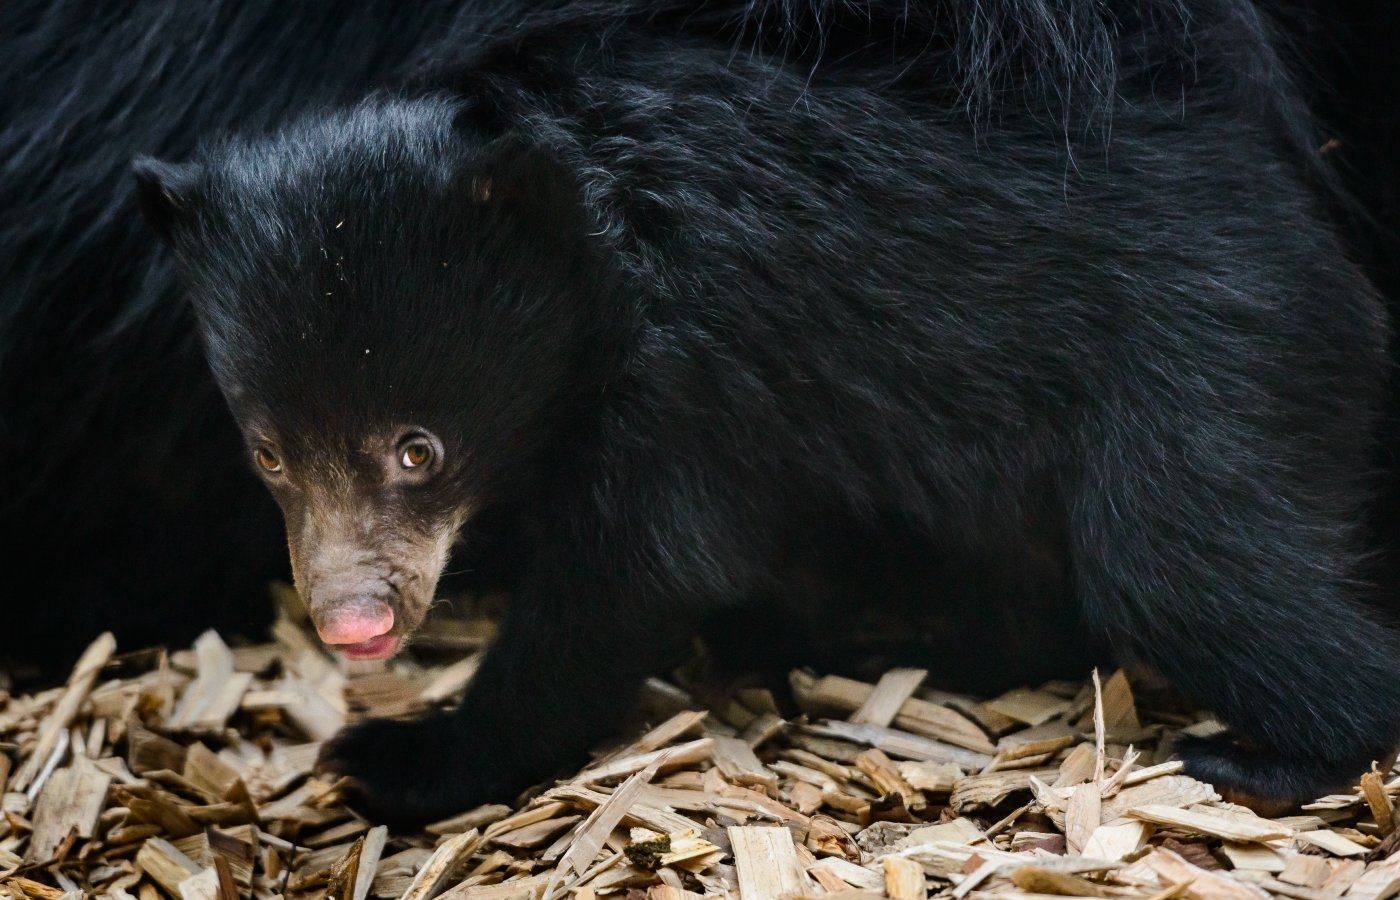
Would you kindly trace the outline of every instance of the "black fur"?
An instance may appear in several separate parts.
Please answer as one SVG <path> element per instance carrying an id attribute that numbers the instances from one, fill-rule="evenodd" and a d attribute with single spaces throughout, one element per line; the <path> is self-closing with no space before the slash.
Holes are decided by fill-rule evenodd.
<path id="1" fill-rule="evenodd" d="M 353 97 L 422 60 L 426 47 L 440 43 L 466 54 L 509 18 L 515 3 L 465 0 L 357 4 L 142 0 L 115 8 L 63 0 L 16 0 L 0 12 L 0 187 L 0 513 L 8 525 L 2 564 L 15 589 L 6 593 L 7 638 L 0 661 L 49 681 L 66 671 L 84 645 L 104 629 L 115 630 L 121 648 L 184 643 L 205 627 L 257 639 L 271 618 L 265 583 L 289 575 L 274 504 L 234 453 L 237 432 L 199 351 L 188 307 L 177 300 L 171 267 L 154 234 L 131 224 L 137 200 L 124 166 L 137 151 L 183 158 L 199 142 L 236 127 L 250 131 L 274 127 L 302 110 Z M 460 549 L 452 567 L 457 588 L 514 582 L 519 552 L 483 518 L 483 534 Z M 1082 658 L 1058 654 L 993 675 L 1077 674 Z M 950 662 L 945 674 L 962 676 L 968 687 L 988 684 L 967 668 Z M 772 40 L 792 42 L 800 36 L 776 27 Z M 907 572 L 901 579 L 913 585 L 923 572 Z"/>
<path id="2" fill-rule="evenodd" d="M 1097 632 L 1221 715 L 1235 738 L 1182 745 L 1189 772 L 1239 796 L 1289 804 L 1344 785 L 1400 742 L 1399 640 L 1369 615 L 1361 517 L 1373 489 L 1370 441 L 1385 387 L 1388 317 L 1324 211 L 1330 177 L 1312 151 L 1316 134 L 1271 23 L 1249 0 L 948 3 L 565 5 L 517 10 L 504 26 L 469 15 L 402 89 L 301 119 L 273 135 L 211 144 L 186 168 L 139 165 L 151 218 L 172 236 L 216 375 L 251 442 L 274 448 L 286 467 L 269 481 L 290 517 L 332 494 L 364 515 L 363 550 L 372 557 L 384 533 L 440 528 L 462 509 L 505 510 L 530 552 L 503 632 L 458 711 L 414 722 L 370 721 L 331 742 L 324 763 L 359 780 L 363 808 L 381 818 L 415 822 L 513 791 L 580 753 L 615 720 L 637 683 L 708 619 L 742 627 L 749 603 L 778 604 L 812 620 L 842 615 L 832 549 L 864 543 L 891 523 L 948 563 L 1053 573 Z M 361 448 L 408 425 L 440 436 L 445 451 L 429 478 L 401 487 Z"/>

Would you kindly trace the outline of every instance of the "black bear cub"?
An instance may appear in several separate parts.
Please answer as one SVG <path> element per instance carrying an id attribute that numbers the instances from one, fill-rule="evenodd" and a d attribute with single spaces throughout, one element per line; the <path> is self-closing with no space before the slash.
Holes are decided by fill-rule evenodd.
<path id="1" fill-rule="evenodd" d="M 1067 597 L 1124 658 L 1145 662 L 1220 716 L 1229 734 L 1179 745 L 1189 772 L 1246 801 L 1288 805 L 1346 785 L 1400 742 L 1400 641 L 1367 615 L 1358 519 L 1369 497 L 1368 441 L 1383 389 L 1388 324 L 1377 297 L 1348 262 L 1314 192 L 1308 129 L 1259 14 L 1247 0 L 1059 4 L 1063 21 L 1034 19 L 1028 1 L 857 4 L 859 23 L 807 4 L 664 4 L 642 13 L 598 3 L 518 10 L 498 42 L 431 61 L 412 83 L 263 136 L 208 145 L 192 163 L 137 162 L 145 212 L 178 257 L 214 374 L 246 435 L 248 457 L 284 510 L 294 575 L 322 638 L 354 658 L 391 656 L 422 621 L 463 526 L 488 509 L 513 521 L 528 559 L 501 634 L 458 710 L 412 721 L 368 721 L 329 743 L 323 764 L 355 779 L 365 812 L 393 822 L 419 822 L 516 791 L 577 756 L 614 723 L 638 684 L 707 620 L 742 622 L 749 604 L 774 604 L 811 617 L 834 616 L 844 595 L 823 589 L 833 551 L 895 521 L 941 558 L 1012 567 L 1052 547 Z M 957 34 L 977 21 L 999 23 L 1006 34 Z"/>

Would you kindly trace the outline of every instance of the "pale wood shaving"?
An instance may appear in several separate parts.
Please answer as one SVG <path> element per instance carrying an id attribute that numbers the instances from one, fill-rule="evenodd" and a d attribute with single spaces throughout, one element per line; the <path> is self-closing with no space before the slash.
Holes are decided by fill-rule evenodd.
<path id="1" fill-rule="evenodd" d="M 885 875 L 884 884 L 886 896 L 893 900 L 924 900 L 927 896 L 927 887 L 922 866 L 910 859 L 898 857 L 886 857 L 882 862 Z"/>
<path id="2" fill-rule="evenodd" d="M 1327 830 L 1316 830 L 1297 834 L 1295 839 L 1297 843 L 1315 846 L 1335 856 L 1344 857 L 1356 857 L 1363 856 L 1368 852 L 1367 848 L 1346 837 Z"/>
<path id="3" fill-rule="evenodd" d="M 915 697 L 903 701 L 891 722 L 870 724 L 892 725 L 907 732 L 985 754 L 994 753 L 994 746 L 980 727 L 953 709 Z M 873 686 L 846 678 L 831 676 L 815 679 L 800 672 L 794 672 L 790 679 L 797 699 L 815 713 L 845 714 L 859 709 L 876 690 Z"/>
<path id="4" fill-rule="evenodd" d="M 797 894 L 807 889 L 807 883 L 789 830 L 781 827 L 755 826 L 746 827 L 734 826 L 727 829 L 737 872 L 740 900 L 779 900 L 786 895 Z"/>
<path id="5" fill-rule="evenodd" d="M 33 829 L 25 859 L 33 862 L 45 861 L 51 858 L 61 842 L 71 832 L 82 838 L 93 837 L 112 779 L 85 756 L 77 756 L 70 766 L 56 771 L 46 782 L 37 802 L 33 820 Z"/>
<path id="6" fill-rule="evenodd" d="M 1128 811 L 1128 815 L 1159 825 L 1169 826 L 1237 842 L 1258 842 L 1290 837 L 1293 830 L 1252 814 L 1197 806 L 1186 809 L 1156 804 L 1136 806 Z"/>
<path id="7" fill-rule="evenodd" d="M 110 659 L 116 648 L 116 641 L 111 633 L 103 633 L 87 648 L 75 665 L 66 686 L 39 727 L 36 744 L 10 782 L 9 789 L 16 792 L 26 791 L 49 761 L 59 741 L 69 741 L 68 727 L 91 691 L 99 672 Z"/>
<path id="8" fill-rule="evenodd" d="M 198 673 L 196 679 L 182 694 L 167 725 L 170 729 L 203 732 L 215 732 L 225 727 L 228 720 L 238 708 L 254 677 L 252 673 L 235 671 L 233 654 L 216 633 L 209 631 L 199 637 L 194 644 Z"/>
<path id="9" fill-rule="evenodd" d="M 481 841 L 480 834 L 474 830 L 449 837 L 441 844 L 420 870 L 400 900 L 431 900 L 439 895 L 447 880 L 456 868 L 468 859 Z"/>
<path id="10" fill-rule="evenodd" d="M 881 726 L 889 726 L 901 709 L 927 677 L 927 670 L 905 669 L 893 669 L 883 674 L 873 690 L 867 695 L 859 708 L 849 716 L 849 721 L 859 724 L 869 724 Z"/>
<path id="11" fill-rule="evenodd" d="M 1072 854 L 1082 854 L 1090 839 L 1101 823 L 1101 814 L 1102 800 L 1100 788 L 1097 784 L 1086 782 L 1075 787 L 1069 799 L 1065 814 L 1065 830 L 1068 852 Z"/>

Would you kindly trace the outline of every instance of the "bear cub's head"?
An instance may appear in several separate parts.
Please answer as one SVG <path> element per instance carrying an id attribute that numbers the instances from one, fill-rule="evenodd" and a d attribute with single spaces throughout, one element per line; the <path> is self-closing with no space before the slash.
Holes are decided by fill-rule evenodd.
<path id="1" fill-rule="evenodd" d="M 576 193 L 559 167 L 516 135 L 485 136 L 465 123 L 460 102 L 432 96 L 413 100 L 378 96 L 347 110 L 306 118 L 269 137 L 228 140 L 179 165 L 145 158 L 134 163 L 139 201 L 147 219 L 173 248 L 212 370 L 246 438 L 248 459 L 284 511 L 294 579 L 322 639 L 353 658 L 387 658 L 423 622 L 458 534 L 475 512 L 491 504 L 525 503 L 595 376 L 592 370 L 604 286 L 592 262 Z"/>

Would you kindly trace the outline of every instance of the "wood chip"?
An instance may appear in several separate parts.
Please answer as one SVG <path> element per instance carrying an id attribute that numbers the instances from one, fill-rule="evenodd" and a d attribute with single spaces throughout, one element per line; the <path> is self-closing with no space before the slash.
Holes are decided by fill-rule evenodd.
<path id="1" fill-rule="evenodd" d="M 102 633 L 83 653 L 75 665 L 63 691 L 39 727 L 37 742 L 10 782 L 9 789 L 18 792 L 27 790 L 37 777 L 60 740 L 68 741 L 68 729 L 80 707 L 87 698 L 99 673 L 111 658 L 117 644 L 112 633 Z"/>
<path id="2" fill-rule="evenodd" d="M 159 838 L 152 838 L 143 844 L 136 857 L 136 864 L 169 894 L 175 897 L 181 897 L 180 885 L 191 876 L 201 873 L 200 867 L 166 840 Z"/>
<path id="3" fill-rule="evenodd" d="M 1102 800 L 1099 786 L 1092 783 L 1084 783 L 1073 788 L 1065 813 L 1065 832 L 1068 849 L 1071 854 L 1082 854 L 1084 848 L 1093 834 L 1101 824 L 1100 820 Z"/>
<path id="4" fill-rule="evenodd" d="M 652 829 L 663 834 L 686 829 L 695 823 L 670 809 L 663 795 L 653 794 L 654 788 L 649 787 L 644 793 L 643 802 L 632 806 L 624 817 L 624 821 Z M 550 790 L 546 796 L 575 803 L 585 809 L 592 809 L 606 802 L 611 795 L 572 784 L 566 784 Z M 706 807 L 711 805 L 707 800 Z"/>
<path id="5" fill-rule="evenodd" d="M 726 829 L 737 871 L 740 900 L 780 900 L 784 895 L 805 892 L 807 885 L 790 832 L 787 828 L 752 826 L 748 827 L 733 826 Z"/>
<path id="6" fill-rule="evenodd" d="M 1052 787 L 1059 788 L 1072 787 L 1090 780 L 1094 775 L 1097 763 L 1097 754 L 1094 746 L 1087 743 L 1080 743 L 1073 748 L 1060 764 L 1059 773 Z"/>
<path id="7" fill-rule="evenodd" d="M 1003 739 L 993 760 L 983 771 L 987 773 L 1009 769 L 1042 765 L 1062 750 L 1074 744 L 1079 739 L 1074 735 L 1065 734 L 1051 737 L 1026 740 L 1019 735 L 1013 735 Z"/>
<path id="8" fill-rule="evenodd" d="M 1309 888 L 1319 888 L 1330 875 L 1332 870 L 1323 856 L 1296 854 L 1289 857 L 1277 877 L 1282 882 Z"/>
<path id="9" fill-rule="evenodd" d="M 1082 855 L 1093 858 L 1112 860 L 1121 860 L 1138 852 L 1145 844 L 1153 829 L 1152 825 L 1144 821 L 1132 821 L 1122 823 L 1101 825 L 1093 831 L 1083 846 Z"/>
<path id="10" fill-rule="evenodd" d="M 1237 870 L 1247 870 L 1274 873 L 1282 872 L 1285 867 L 1285 860 L 1278 852 L 1269 847 L 1254 843 L 1238 843 L 1226 841 L 1221 847 L 1221 852 L 1230 862 L 1232 867 Z"/>
<path id="11" fill-rule="evenodd" d="M 1334 895 L 1340 895 L 1349 889 L 1366 871 L 1366 866 L 1363 861 L 1354 859 L 1334 861 L 1332 872 L 1320 887 L 1321 891 Z"/>
<path id="12" fill-rule="evenodd" d="M 1400 856 L 1395 856 L 1367 868 L 1347 889 L 1345 896 L 1348 900 L 1387 900 L 1400 892 Z"/>
<path id="13" fill-rule="evenodd" d="M 1383 775 L 1376 770 L 1363 775 L 1360 780 L 1360 788 L 1381 833 L 1387 835 L 1395 830 L 1395 816 L 1393 802 L 1385 788 Z"/>
<path id="14" fill-rule="evenodd" d="M 1258 900 L 1268 896 L 1263 890 L 1252 884 L 1240 882 L 1193 865 L 1171 850 L 1157 848 L 1144 858 L 1143 863 L 1153 870 L 1169 885 L 1189 884 L 1190 893 L 1201 900 Z"/>
<path id="15" fill-rule="evenodd" d="M 1335 856 L 1346 857 L 1362 857 L 1369 851 L 1363 846 L 1326 828 L 1321 830 L 1302 832 L 1295 835 L 1295 842 L 1317 847 Z"/>
<path id="16" fill-rule="evenodd" d="M 473 830 L 446 838 L 437 848 L 418 873 L 400 900 L 430 900 L 437 897 L 457 866 L 469 858 L 481 841 L 481 835 Z"/>
<path id="17" fill-rule="evenodd" d="M 536 849 L 544 846 L 561 833 L 569 829 L 582 819 L 581 815 L 574 814 L 551 818 L 536 822 L 508 831 L 495 834 L 492 839 L 493 844 L 517 851 Z"/>
<path id="18" fill-rule="evenodd" d="M 1012 719 L 1033 726 L 1041 725 L 1065 713 L 1072 705 L 1072 701 L 1046 692 L 1021 688 L 1010 691 L 984 704 L 988 708 Z"/>
<path id="19" fill-rule="evenodd" d="M 950 794 L 957 782 L 964 774 L 961 767 L 954 763 L 940 763 L 924 761 L 900 761 L 895 764 L 901 777 L 913 787 L 927 793 L 940 794 Z"/>
<path id="20" fill-rule="evenodd" d="M 883 859 L 885 895 L 892 900 L 924 900 L 927 896 L 927 887 L 923 867 L 918 863 L 910 859 L 898 857 L 887 857 Z"/>
<path id="21" fill-rule="evenodd" d="M 1039 776 L 1052 776 L 1057 770 L 1013 770 L 985 775 L 967 777 L 957 782 L 950 798 L 950 804 L 954 811 L 960 813 L 997 806 L 1014 793 L 1029 790 L 1032 778 Z"/>
<path id="22" fill-rule="evenodd" d="M 487 885 L 460 885 L 437 895 L 437 900 L 542 900 L 550 876 L 546 874 L 516 879 L 497 884 Z"/>
<path id="23" fill-rule="evenodd" d="M 1149 804 L 1128 809 L 1129 816 L 1160 825 L 1170 826 L 1237 842 L 1254 842 L 1274 840 L 1292 836 L 1292 830 L 1250 813 L 1244 813 L 1199 806 L 1183 809 L 1165 805 Z"/>
<path id="24" fill-rule="evenodd" d="M 388 829 L 384 826 L 378 826 L 371 829 L 366 833 L 364 843 L 361 849 L 351 892 L 351 900 L 366 900 L 370 893 L 376 876 L 379 863 L 388 838 Z"/>
<path id="25" fill-rule="evenodd" d="M 876 789 L 883 795 L 898 795 L 906 809 L 915 814 L 921 813 L 925 809 L 926 805 L 923 795 L 905 780 L 898 769 L 886 754 L 876 748 L 862 752 L 856 758 L 856 767 L 869 776 Z"/>
<path id="26" fill-rule="evenodd" d="M 419 699 L 425 704 L 434 705 L 449 699 L 464 691 L 480 666 L 483 654 L 474 654 L 455 662 L 439 671 L 435 676 L 424 685 L 419 694 Z"/>
<path id="27" fill-rule="evenodd" d="M 178 888 L 178 896 L 183 900 L 219 900 L 219 885 L 217 871 L 211 867 L 190 876 L 179 883 Z"/>
<path id="28" fill-rule="evenodd" d="M 829 857 L 819 861 L 807 870 L 809 874 L 820 877 L 820 873 L 828 873 L 845 885 L 870 891 L 883 892 L 886 886 L 886 876 L 880 872 L 876 872 L 840 857 Z M 923 877 L 922 866 L 920 866 L 920 877 Z"/>
<path id="29" fill-rule="evenodd" d="M 474 829 L 482 829 L 509 816 L 512 811 L 510 807 L 503 804 L 487 804 L 444 820 L 426 826 L 425 831 L 439 836 L 460 833 Z"/>
<path id="30" fill-rule="evenodd" d="M 586 865 L 592 862 L 607 838 L 641 797 L 644 790 L 666 758 L 662 756 L 653 761 L 647 768 L 630 777 L 602 803 L 595 807 L 573 841 L 572 846 L 559 860 L 554 877 L 546 892 L 546 898 L 554 897 L 554 889 L 560 881 L 571 873 L 582 875 Z"/>
<path id="31" fill-rule="evenodd" d="M 663 750 L 657 750 L 626 756 L 585 770 L 573 779 L 575 783 L 585 784 L 603 782 L 627 776 L 646 768 L 663 757 L 665 758 L 661 771 L 710 759 L 714 751 L 714 741 L 710 738 L 703 738 Z"/>
<path id="32" fill-rule="evenodd" d="M 856 711 L 849 716 L 849 721 L 859 724 L 868 724 L 880 726 L 889 726 L 905 703 L 914 693 L 927 677 L 927 671 L 915 669 L 892 669 L 884 674 Z"/>
<path id="33" fill-rule="evenodd" d="M 708 713 L 702 710 L 684 710 L 674 714 L 667 720 L 644 734 L 617 756 L 631 756 L 653 752 L 700 728 Z"/>
<path id="34" fill-rule="evenodd" d="M 1211 786 L 1187 776 L 1177 775 L 1167 775 L 1146 780 L 1133 786 L 1124 788 L 1104 802 L 1102 810 L 1102 821 L 1109 822 L 1126 815 L 1133 809 L 1152 806 L 1167 806 L 1184 808 L 1221 799 Z"/>
<path id="35" fill-rule="evenodd" d="M 252 673 L 235 671 L 233 654 L 215 631 L 207 631 L 194 642 L 198 671 L 197 678 L 183 693 L 168 723 L 172 730 L 207 733 L 216 732 L 225 727 L 230 716 L 238 710 L 241 701 L 253 678 Z"/>
<path id="36" fill-rule="evenodd" d="M 821 736 L 833 737 L 875 747 L 894 757 L 906 759 L 956 763 L 969 769 L 980 770 L 991 762 L 992 756 L 898 730 L 871 725 L 861 725 L 832 720 L 802 726 L 801 731 Z"/>
<path id="37" fill-rule="evenodd" d="M 952 709 L 914 697 L 904 700 L 891 722 L 886 723 L 904 731 L 991 756 L 995 748 L 980 727 Z M 798 700 L 818 709 L 837 714 L 847 714 L 859 709 L 875 691 L 874 685 L 832 675 L 816 680 L 795 671 L 790 679 Z"/>
<path id="38" fill-rule="evenodd" d="M 242 778 L 239 770 L 208 749 L 202 742 L 196 741 L 188 746 L 181 771 L 184 777 L 189 783 L 199 788 L 210 798 L 214 800 L 224 798 Z"/>
<path id="39" fill-rule="evenodd" d="M 1009 876 L 1012 883 L 1022 890 L 1035 894 L 1089 898 L 1107 898 L 1115 896 L 1114 892 L 1079 876 L 1035 866 L 1025 866 L 1012 871 Z"/>
<path id="40" fill-rule="evenodd" d="M 84 839 L 93 837 L 112 779 L 85 756 L 77 756 L 69 767 L 57 770 L 46 782 L 36 804 L 31 838 L 25 859 L 31 862 L 43 862 L 52 858 L 59 845 L 70 832 Z"/>
<path id="41" fill-rule="evenodd" d="M 712 760 L 729 781 L 739 784 L 762 788 L 773 794 L 777 792 L 777 775 L 766 767 L 758 758 L 749 744 L 742 739 L 716 735 L 710 735 L 713 745 Z"/>
<path id="42" fill-rule="evenodd" d="M 972 844 L 984 838 L 984 831 L 969 819 L 959 817 L 939 824 L 917 828 L 894 844 L 893 849 L 897 851 L 932 843 L 949 843 Z"/>
<path id="43" fill-rule="evenodd" d="M 1141 727 L 1134 700 L 1132 690 L 1125 672 L 1119 668 L 1102 685 L 1102 714 L 1105 727 L 1110 730 L 1137 729 Z"/>
<path id="44" fill-rule="evenodd" d="M 1180 774 L 1184 767 L 1184 763 L 1180 760 L 1170 760 L 1170 761 L 1134 770 L 1127 775 L 1122 783 L 1126 786 L 1135 785 L 1164 776 Z"/>

